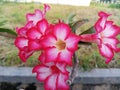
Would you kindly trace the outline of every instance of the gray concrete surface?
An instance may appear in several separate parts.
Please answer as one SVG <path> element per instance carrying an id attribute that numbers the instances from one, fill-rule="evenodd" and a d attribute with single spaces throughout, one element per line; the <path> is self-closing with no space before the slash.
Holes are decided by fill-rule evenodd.
<path id="1" fill-rule="evenodd" d="M 94 69 L 90 71 L 84 71 L 86 72 L 80 71 L 79 70 L 76 78 L 75 77 L 74 84 L 120 84 L 120 69 L 114 68 L 110 68 L 112 69 Z M 26 83 L 33 82 L 38 83 L 38 82 L 35 77 L 35 74 L 32 74 L 32 68 L 28 67 L 0 67 L 0 82 L 14 82 L 12 83 L 21 82 Z"/>

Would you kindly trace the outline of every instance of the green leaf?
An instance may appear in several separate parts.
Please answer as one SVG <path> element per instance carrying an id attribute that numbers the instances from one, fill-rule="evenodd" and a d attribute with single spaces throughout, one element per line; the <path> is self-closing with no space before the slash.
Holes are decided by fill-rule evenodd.
<path id="1" fill-rule="evenodd" d="M 73 13 L 72 13 L 68 15 L 66 23 L 68 23 L 71 27 L 71 23 L 72 24 L 74 20 L 73 19 L 76 15 Z"/>
<path id="2" fill-rule="evenodd" d="M 10 29 L 2 28 L 0 28 L 0 35 L 7 37 L 14 38 L 16 38 L 17 35 L 16 32 Z"/>
<path id="3" fill-rule="evenodd" d="M 0 26 L 2 26 L 8 21 L 5 20 L 0 22 Z"/>
<path id="4" fill-rule="evenodd" d="M 91 27 L 85 31 L 80 34 L 80 35 L 84 34 L 88 34 L 95 33 L 95 28 L 93 26 Z"/>
<path id="5" fill-rule="evenodd" d="M 79 20 L 75 22 L 72 26 L 72 29 L 75 34 L 75 32 L 79 27 L 80 29 L 80 25 L 81 26 L 87 22 L 88 22 L 88 19 L 81 19 L 83 20 Z"/>

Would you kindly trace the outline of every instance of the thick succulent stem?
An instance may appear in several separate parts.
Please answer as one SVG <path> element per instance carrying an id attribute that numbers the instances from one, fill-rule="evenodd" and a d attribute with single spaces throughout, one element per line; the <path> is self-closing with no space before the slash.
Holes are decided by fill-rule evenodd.
<path id="1" fill-rule="evenodd" d="M 73 84 L 73 82 L 77 74 L 79 62 L 76 51 L 73 56 L 73 65 L 72 69 L 69 80 L 67 82 L 70 86 L 70 90 L 72 90 Z"/>

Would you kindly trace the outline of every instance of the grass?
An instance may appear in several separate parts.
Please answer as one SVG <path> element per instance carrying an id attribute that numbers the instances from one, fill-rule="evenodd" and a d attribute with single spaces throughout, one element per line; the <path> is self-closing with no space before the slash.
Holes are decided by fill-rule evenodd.
<path id="1" fill-rule="evenodd" d="M 75 18 L 76 20 L 81 19 L 88 19 L 89 21 L 81 27 L 79 29 L 78 33 L 85 30 L 94 25 L 96 21 L 98 18 L 98 12 L 103 11 L 108 12 L 106 13 L 111 13 L 112 15 L 109 19 L 113 20 L 118 25 L 120 25 L 120 14 L 119 9 L 109 7 L 108 5 L 98 5 L 91 3 L 93 4 L 89 7 L 82 7 L 62 5 L 50 5 L 51 7 L 51 9 L 47 14 L 46 18 L 51 22 L 58 20 L 59 18 L 62 19 L 66 19 L 69 14 L 74 13 L 76 14 Z M 41 4 L 29 3 L 31 4 L 22 3 L 24 4 L 18 3 L 2 3 L 0 6 L 0 21 L 6 20 L 6 23 L 0 27 L 10 28 L 14 30 L 15 30 L 16 27 L 20 27 L 24 25 L 26 21 L 25 17 L 26 13 L 30 13 L 34 12 L 35 9 L 43 9 L 43 5 Z M 100 68 L 107 67 L 105 68 L 114 67 L 120 67 L 120 63 L 119 59 L 120 59 L 119 53 L 115 55 L 115 57 L 113 61 L 108 65 L 107 66 L 104 62 L 105 58 L 101 57 L 98 51 L 97 46 L 93 44 L 94 45 L 87 45 L 89 46 L 81 45 L 81 46 L 78 52 L 78 56 L 80 61 L 80 66 L 85 70 L 87 70 L 93 68 Z M 14 39 L 11 39 L 6 37 L 0 36 L 0 58 L 0 65 L 5 66 L 33 66 L 37 64 L 38 64 L 37 57 L 35 56 L 39 56 L 39 52 L 34 54 L 27 62 L 28 63 L 22 63 L 18 56 L 17 55 L 18 51 L 16 47 L 15 49 L 14 43 Z"/>

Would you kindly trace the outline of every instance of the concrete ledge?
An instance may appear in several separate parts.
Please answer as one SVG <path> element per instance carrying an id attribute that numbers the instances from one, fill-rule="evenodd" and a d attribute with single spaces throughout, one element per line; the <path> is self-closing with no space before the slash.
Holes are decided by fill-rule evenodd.
<path id="1" fill-rule="evenodd" d="M 112 69 L 94 69 L 90 71 L 86 71 L 86 72 L 79 71 L 77 76 L 74 81 L 75 84 L 120 84 L 120 69 L 114 68 L 110 68 Z M 32 74 L 32 68 L 28 67 L 0 67 L 0 82 L 10 82 L 14 83 L 18 82 L 27 83 L 41 83 L 37 81 L 35 77 L 35 74 Z"/>
<path id="2" fill-rule="evenodd" d="M 90 71 L 83 72 L 79 71 L 77 77 L 75 79 L 74 83 L 78 84 L 76 83 L 87 84 L 120 84 L 120 69 L 115 68 L 111 68 L 109 69 L 94 69 Z"/>
<path id="3" fill-rule="evenodd" d="M 31 82 L 35 83 L 33 82 L 37 83 L 38 83 L 38 82 L 35 77 L 35 74 L 32 74 L 32 68 L 28 67 L 0 67 L 0 82 L 10 82 L 15 83 L 19 82 L 26 83 L 33 83 Z"/>

